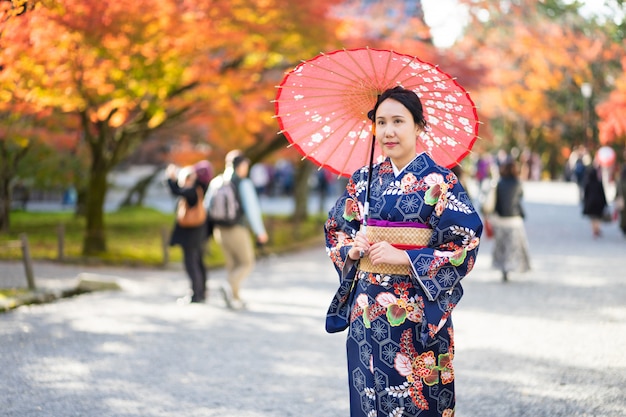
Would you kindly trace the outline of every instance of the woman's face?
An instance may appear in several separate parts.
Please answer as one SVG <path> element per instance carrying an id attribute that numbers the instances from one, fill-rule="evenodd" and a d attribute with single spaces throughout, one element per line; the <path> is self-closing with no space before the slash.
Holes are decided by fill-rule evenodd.
<path id="1" fill-rule="evenodd" d="M 376 134 L 377 141 L 382 150 L 383 154 L 391 158 L 396 167 L 400 169 L 404 168 L 416 156 L 416 143 L 417 137 L 420 131 L 420 127 L 414 122 L 412 115 L 404 105 L 393 99 L 389 98 L 382 102 L 377 109 L 375 118 Z"/>

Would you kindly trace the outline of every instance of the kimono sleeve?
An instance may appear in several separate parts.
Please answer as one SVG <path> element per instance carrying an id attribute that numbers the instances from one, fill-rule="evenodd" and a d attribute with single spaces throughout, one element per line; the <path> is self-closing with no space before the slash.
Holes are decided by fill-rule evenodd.
<path id="1" fill-rule="evenodd" d="M 432 214 L 429 219 L 429 225 L 434 229 L 428 248 L 407 250 L 411 263 L 413 273 L 428 296 L 429 301 L 434 301 L 446 293 L 451 293 L 457 283 L 471 271 L 475 263 L 483 227 L 482 222 L 467 193 L 454 174 L 450 173 L 446 175 L 434 174 L 427 179 L 428 188 L 425 194 L 425 203 L 433 206 Z"/>
<path id="2" fill-rule="evenodd" d="M 327 220 L 324 226 L 326 245 L 326 251 L 339 275 L 340 280 L 354 269 L 355 269 L 358 263 L 348 257 L 348 251 L 352 248 L 355 236 L 360 227 L 363 213 L 363 195 L 365 192 L 365 184 L 359 173 L 355 173 L 350 179 L 343 193 L 338 199 L 329 212 Z"/>

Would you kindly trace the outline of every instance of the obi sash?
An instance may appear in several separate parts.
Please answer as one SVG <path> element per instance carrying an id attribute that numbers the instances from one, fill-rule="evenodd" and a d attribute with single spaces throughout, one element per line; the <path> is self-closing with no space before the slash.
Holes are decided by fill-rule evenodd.
<path id="1" fill-rule="evenodd" d="M 382 220 L 369 219 L 366 229 L 366 235 L 370 243 L 374 243 L 382 241 L 386 241 L 396 248 L 405 250 L 425 248 L 430 241 L 432 234 L 432 230 L 425 224 L 413 222 L 393 222 Z M 373 265 L 367 256 L 360 260 L 358 269 L 362 271 L 392 275 L 411 275 L 411 265 L 401 265 L 385 264 Z"/>

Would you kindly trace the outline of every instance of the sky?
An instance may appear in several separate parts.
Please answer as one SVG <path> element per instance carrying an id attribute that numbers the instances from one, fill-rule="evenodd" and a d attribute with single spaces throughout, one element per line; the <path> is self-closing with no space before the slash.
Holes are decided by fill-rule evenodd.
<path id="1" fill-rule="evenodd" d="M 431 29 L 434 44 L 438 47 L 443 48 L 450 47 L 461 34 L 467 19 L 466 13 L 463 7 L 459 7 L 457 0 L 422 0 L 426 23 Z M 584 0 L 585 5 L 581 13 L 601 13 L 602 9 L 602 3 L 598 0 Z"/>
<path id="2" fill-rule="evenodd" d="M 443 48 L 451 46 L 460 35 L 467 19 L 466 14 L 463 8 L 459 7 L 456 0 L 422 0 L 422 5 L 424 12 L 426 23 L 430 28 L 435 46 Z"/>

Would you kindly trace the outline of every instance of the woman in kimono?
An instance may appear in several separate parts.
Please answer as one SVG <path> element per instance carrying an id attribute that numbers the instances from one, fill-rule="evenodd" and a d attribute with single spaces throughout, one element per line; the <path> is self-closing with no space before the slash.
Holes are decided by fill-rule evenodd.
<path id="1" fill-rule="evenodd" d="M 386 156 L 384 161 L 373 166 L 371 179 L 370 208 L 364 232 L 362 226 L 369 167 L 363 167 L 352 175 L 343 194 L 331 210 L 325 226 L 327 251 L 343 282 L 354 281 L 352 302 L 349 306 L 349 328 L 347 343 L 351 417 L 453 416 L 455 407 L 454 372 L 452 365 L 454 350 L 451 312 L 464 293 L 459 282 L 474 267 L 482 228 L 482 223 L 465 190 L 451 171 L 438 165 L 425 153 L 416 154 L 416 141 L 426 125 L 420 100 L 414 92 L 398 87 L 383 92 L 369 116 L 375 123 L 376 140 Z M 340 289 L 329 309 L 328 318 L 335 318 L 347 294 Z"/>

